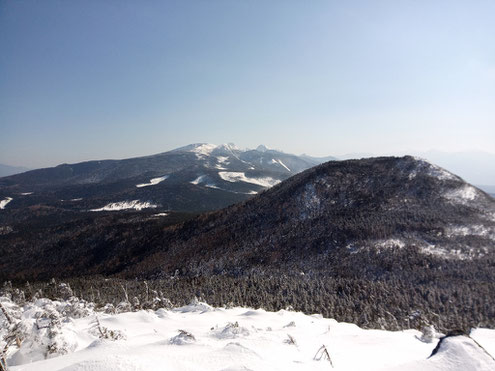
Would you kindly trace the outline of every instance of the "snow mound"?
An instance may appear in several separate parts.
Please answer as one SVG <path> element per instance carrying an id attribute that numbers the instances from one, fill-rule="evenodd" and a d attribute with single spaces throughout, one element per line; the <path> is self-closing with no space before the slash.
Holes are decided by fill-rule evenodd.
<path id="1" fill-rule="evenodd" d="M 405 364 L 397 368 L 390 369 L 390 370 L 413 371 L 411 370 L 434 371 L 463 371 L 467 370 L 486 371 L 495 369 L 495 360 L 474 340 L 466 336 L 455 336 L 446 338 L 442 340 L 437 353 L 425 360 L 418 361 L 413 363 Z"/>
<path id="2" fill-rule="evenodd" d="M 200 302 L 196 299 L 194 299 L 190 304 L 185 306 L 173 309 L 174 312 L 183 313 L 187 313 L 196 312 L 205 313 L 209 312 L 214 311 L 214 308 L 207 304 L 202 302 Z"/>
<path id="3" fill-rule="evenodd" d="M 219 176 L 224 180 L 230 182 L 244 182 L 258 185 L 267 188 L 269 188 L 279 183 L 281 181 L 270 177 L 265 177 L 255 178 L 247 177 L 244 172 L 218 172 Z"/>
<path id="4" fill-rule="evenodd" d="M 183 345 L 192 344 L 196 342 L 196 338 L 190 333 L 186 331 L 182 330 L 179 330 L 179 334 L 175 336 L 170 339 L 170 344 L 177 345 Z"/>
<path id="5" fill-rule="evenodd" d="M 0 209 L 5 209 L 6 205 L 14 199 L 10 197 L 7 197 L 7 198 L 1 201 L 0 202 Z"/>
<path id="6" fill-rule="evenodd" d="M 236 321 L 235 323 L 229 322 L 223 329 L 219 329 L 213 330 L 213 332 L 212 336 L 217 338 L 220 339 L 233 339 L 239 337 L 246 337 L 250 335 L 250 333 L 248 329 L 239 325 L 240 324 Z"/>
<path id="7" fill-rule="evenodd" d="M 131 209 L 140 210 L 148 208 L 155 208 L 158 206 L 149 202 L 142 202 L 139 200 L 133 200 L 131 201 L 125 201 L 110 203 L 101 208 L 93 209 L 89 211 L 118 211 L 122 210 Z"/>
<path id="8" fill-rule="evenodd" d="M 150 179 L 149 183 L 145 183 L 136 185 L 137 188 L 139 188 L 156 185 L 167 179 L 170 176 L 166 175 L 164 176 Z"/>

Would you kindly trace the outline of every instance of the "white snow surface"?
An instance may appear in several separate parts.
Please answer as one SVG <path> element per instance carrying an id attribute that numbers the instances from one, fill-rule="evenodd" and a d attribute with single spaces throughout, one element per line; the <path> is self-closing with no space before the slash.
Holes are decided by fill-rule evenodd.
<path id="1" fill-rule="evenodd" d="M 455 226 L 451 226 L 447 227 L 445 232 L 447 237 L 460 236 L 475 236 L 486 237 L 495 240 L 495 227 L 490 226 L 486 226 L 479 224 L 481 225 L 465 225 L 463 226 L 459 225 Z"/>
<path id="2" fill-rule="evenodd" d="M 201 175 L 199 176 L 195 179 L 192 181 L 190 181 L 190 183 L 196 185 L 200 184 L 204 182 L 206 178 L 206 175 Z"/>
<path id="3" fill-rule="evenodd" d="M 270 177 L 265 177 L 255 178 L 247 177 L 244 172 L 218 172 L 219 175 L 223 180 L 231 182 L 244 182 L 259 185 L 266 188 L 269 188 L 279 183 L 281 181 Z"/>
<path id="4" fill-rule="evenodd" d="M 271 163 L 276 164 L 278 164 L 285 168 L 287 171 L 291 172 L 291 171 L 281 160 L 277 159 L 273 159 L 272 158 Z"/>
<path id="5" fill-rule="evenodd" d="M 392 239 L 382 240 L 381 240 L 376 243 L 376 247 L 381 248 L 389 249 L 394 248 L 402 248 L 406 245 L 405 244 L 402 240 L 395 238 L 390 238 Z"/>
<path id="6" fill-rule="evenodd" d="M 203 159 L 204 157 L 209 156 L 214 149 L 218 146 L 214 144 L 205 143 L 197 146 L 189 151 L 195 153 L 197 158 L 199 159 Z"/>
<path id="7" fill-rule="evenodd" d="M 141 187 L 152 186 L 158 184 L 163 181 L 167 179 L 170 176 L 166 175 L 164 176 L 150 179 L 149 183 L 145 183 L 136 185 L 136 187 L 141 188 Z"/>
<path id="8" fill-rule="evenodd" d="M 5 209 L 6 205 L 14 199 L 10 197 L 5 198 L 4 200 L 0 201 L 0 209 Z"/>
<path id="9" fill-rule="evenodd" d="M 11 371 L 27 371 L 62 370 L 66 371 L 169 370 L 185 371 L 190 370 L 332 370 L 329 360 L 315 361 L 315 355 L 323 344 L 327 348 L 334 370 L 440 370 L 493 370 L 495 362 L 468 337 L 447 338 L 437 354 L 428 359 L 437 342 L 420 342 L 421 332 L 414 330 L 397 331 L 365 330 L 355 325 L 324 318 L 320 315 L 309 315 L 288 311 L 270 312 L 260 309 L 240 308 L 213 308 L 201 302 L 170 310 L 163 309 L 112 314 L 95 313 L 92 306 L 80 302 L 66 303 L 40 299 L 36 303 L 25 306 L 20 315 L 23 322 L 32 332 L 18 349 L 14 344 L 6 355 Z M 495 330 L 475 329 L 470 336 L 489 352 L 495 351 Z M 40 320 L 40 313 L 57 313 L 60 319 L 55 336 L 51 335 L 45 323 Z M 95 329 L 96 317 L 105 329 L 121 332 L 121 340 L 99 339 L 99 332 Z M 48 344 L 57 344 L 60 351 L 45 357 Z M 79 314 L 76 319 L 68 316 L 66 312 Z M 1 298 L 4 307 L 9 307 L 9 303 Z M 0 330 L 5 331 L 4 322 Z"/>
<path id="10" fill-rule="evenodd" d="M 463 203 L 467 203 L 474 200 L 478 197 L 478 190 L 472 186 L 466 184 L 456 189 L 448 191 L 444 196 L 451 201 L 456 202 Z"/>
<path id="11" fill-rule="evenodd" d="M 227 163 L 229 158 L 225 156 L 217 156 L 217 161 L 222 164 Z"/>
<path id="12" fill-rule="evenodd" d="M 133 200 L 131 201 L 125 201 L 110 203 L 101 208 L 93 209 L 89 211 L 118 211 L 127 209 L 131 209 L 140 210 L 148 208 L 155 208 L 158 206 L 149 202 L 142 202 L 139 200 Z"/>
<path id="13" fill-rule="evenodd" d="M 409 179 L 413 179 L 417 175 L 418 171 L 426 170 L 427 174 L 440 180 L 459 180 L 460 178 L 448 171 L 439 166 L 438 166 L 427 161 L 426 159 L 418 157 L 414 157 L 419 163 L 418 169 L 417 169 L 409 174 Z"/>

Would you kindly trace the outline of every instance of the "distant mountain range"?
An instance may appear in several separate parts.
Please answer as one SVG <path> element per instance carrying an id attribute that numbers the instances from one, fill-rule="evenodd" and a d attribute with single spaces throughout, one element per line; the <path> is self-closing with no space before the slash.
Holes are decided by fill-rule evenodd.
<path id="1" fill-rule="evenodd" d="M 0 200 L 10 200 L 6 208 L 17 209 L 41 205 L 59 210 L 94 211 L 113 211 L 125 209 L 138 209 L 153 208 L 159 211 L 177 211 L 200 212 L 218 209 L 246 199 L 304 170 L 321 163 L 318 159 L 288 154 L 261 146 L 253 150 L 248 149 L 242 150 L 232 144 L 216 145 L 201 143 L 190 145 L 156 155 L 120 160 L 110 160 L 92 161 L 73 164 L 64 164 L 51 168 L 33 170 L 20 174 L 0 178 Z"/>
<path id="2" fill-rule="evenodd" d="M 179 273 L 185 275 L 214 275 L 219 274 L 240 275 L 273 271 L 374 279 L 392 278 L 413 279 L 449 272 L 460 277 L 473 272 L 467 266 L 476 266 L 476 275 L 492 280 L 493 270 L 490 265 L 495 256 L 495 200 L 451 173 L 430 163 L 407 156 L 402 158 L 391 157 L 329 162 L 312 168 L 290 178 L 253 198 L 213 213 L 207 213 L 181 224 L 171 225 L 167 219 L 156 218 L 153 214 L 111 214 L 107 217 L 66 222 L 38 229 L 17 224 L 3 234 L 0 267 L 3 277 L 31 279 L 92 274 L 118 274 L 130 277 L 162 277 Z M 208 162 L 217 156 L 216 147 L 196 145 L 177 150 L 181 154 L 193 154 L 198 160 L 222 167 L 224 161 Z M 267 158 L 258 150 L 251 153 L 260 162 L 276 166 L 271 157 Z M 289 168 L 296 166 L 298 159 L 276 158 Z M 238 159 L 247 172 L 252 165 L 246 160 Z"/>

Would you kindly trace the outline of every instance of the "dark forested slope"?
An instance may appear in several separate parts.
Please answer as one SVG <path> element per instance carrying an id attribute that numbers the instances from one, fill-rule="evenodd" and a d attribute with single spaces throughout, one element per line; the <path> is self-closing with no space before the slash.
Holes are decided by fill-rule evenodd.
<path id="1" fill-rule="evenodd" d="M 389 157 L 326 163 L 306 171 L 291 178 L 250 200 L 213 213 L 203 215 L 178 225 L 135 217 L 128 220 L 122 217 L 116 222 L 107 221 L 78 222 L 77 226 L 60 226 L 47 232 L 16 234 L 10 233 L 0 237 L 4 259 L 0 264 L 2 278 L 48 278 L 52 276 L 75 276 L 94 273 L 115 274 L 130 277 L 161 277 L 177 273 L 188 276 L 226 274 L 237 276 L 250 273 L 276 272 L 376 279 L 408 278 L 419 281 L 451 276 L 488 280 L 493 275 L 495 222 L 495 200 L 451 173 L 421 160 L 406 156 L 401 158 Z"/>

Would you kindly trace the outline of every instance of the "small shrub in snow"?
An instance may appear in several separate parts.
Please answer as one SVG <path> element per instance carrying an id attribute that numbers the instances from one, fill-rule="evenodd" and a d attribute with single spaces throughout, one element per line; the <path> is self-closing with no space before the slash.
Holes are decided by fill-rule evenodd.
<path id="1" fill-rule="evenodd" d="M 316 361 L 327 360 L 330 364 L 333 369 L 333 364 L 331 360 L 331 358 L 327 349 L 325 345 L 322 345 L 316 353 L 313 359 Z"/>
<path id="2" fill-rule="evenodd" d="M 421 333 L 421 337 L 416 337 L 421 341 L 427 343 L 431 343 L 435 341 L 435 340 L 439 338 L 439 334 L 435 330 L 434 326 L 430 325 L 426 325 L 421 329 L 422 335 Z"/>
<path id="3" fill-rule="evenodd" d="M 233 323 L 229 322 L 220 332 L 217 331 L 215 335 L 217 338 L 224 339 L 235 338 L 241 336 L 249 336 L 250 333 L 248 329 L 244 327 L 240 326 L 238 322 Z"/>
<path id="4" fill-rule="evenodd" d="M 86 302 L 85 300 L 81 300 L 73 296 L 67 300 L 61 303 L 57 306 L 57 310 L 61 313 L 63 317 L 68 318 L 81 318 L 86 317 L 90 315 L 94 312 L 94 304 Z"/>
<path id="5" fill-rule="evenodd" d="M 142 307 L 138 298 L 137 297 L 133 297 L 132 304 L 133 310 L 138 310 L 142 309 Z"/>
<path id="6" fill-rule="evenodd" d="M 291 327 L 296 327 L 296 325 L 294 321 L 291 321 L 291 322 L 284 326 L 283 326 L 284 328 Z"/>
<path id="7" fill-rule="evenodd" d="M 114 314 L 116 313 L 116 309 L 114 305 L 110 303 L 108 304 L 106 304 L 102 309 L 103 312 L 107 314 Z"/>
<path id="8" fill-rule="evenodd" d="M 101 339 L 105 339 L 114 341 L 119 340 L 125 340 L 126 338 L 125 334 L 122 331 L 109 329 L 101 325 L 100 321 L 99 321 L 98 317 L 95 317 L 95 320 L 92 327 L 91 332 L 93 334 Z"/>
<path id="9" fill-rule="evenodd" d="M 73 292 L 69 285 L 65 283 L 60 283 L 58 286 L 58 297 L 59 297 L 64 300 L 68 300 L 69 298 L 73 296 Z"/>
<path id="10" fill-rule="evenodd" d="M 132 311 L 132 307 L 130 302 L 126 301 L 123 301 L 119 303 L 115 309 L 116 309 L 116 313 L 121 313 L 128 312 Z"/>
<path id="11" fill-rule="evenodd" d="M 286 338 L 284 342 L 290 345 L 295 345 L 297 348 L 297 343 L 294 337 L 289 334 L 287 334 L 288 338 L 287 339 Z"/>
<path id="12" fill-rule="evenodd" d="M 179 334 L 175 336 L 170 339 L 170 343 L 176 345 L 182 345 L 191 344 L 197 341 L 196 340 L 196 339 L 191 333 L 184 330 L 178 330 Z"/>

